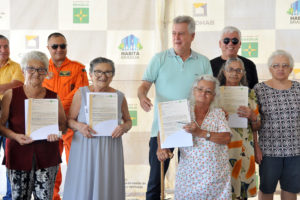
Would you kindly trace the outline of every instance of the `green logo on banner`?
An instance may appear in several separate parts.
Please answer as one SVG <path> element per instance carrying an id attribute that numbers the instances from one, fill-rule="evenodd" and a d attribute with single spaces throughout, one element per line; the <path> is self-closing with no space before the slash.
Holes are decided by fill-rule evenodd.
<path id="1" fill-rule="evenodd" d="M 137 111 L 135 110 L 129 110 L 129 111 L 131 118 L 132 122 L 132 126 L 137 126 Z"/>
<path id="2" fill-rule="evenodd" d="M 73 8 L 73 23 L 75 23 L 88 24 L 89 22 L 89 8 Z"/>
<path id="3" fill-rule="evenodd" d="M 242 56 L 250 58 L 258 57 L 258 42 L 243 42 L 242 45 Z"/>

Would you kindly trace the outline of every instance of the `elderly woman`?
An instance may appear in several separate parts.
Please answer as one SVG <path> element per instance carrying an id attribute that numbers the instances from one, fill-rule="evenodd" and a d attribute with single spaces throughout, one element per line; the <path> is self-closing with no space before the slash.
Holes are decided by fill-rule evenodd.
<path id="1" fill-rule="evenodd" d="M 257 96 L 261 117 L 261 128 L 259 132 L 259 145 L 255 143 L 256 147 L 257 158 L 260 164 L 259 170 L 260 180 L 260 187 L 259 198 L 266 200 L 273 199 L 273 194 L 276 190 L 276 186 L 279 180 L 281 188 L 281 199 L 286 200 L 296 200 L 296 194 L 300 192 L 300 83 L 287 79 L 293 70 L 294 60 L 288 52 L 281 50 L 277 50 L 269 57 L 268 62 L 269 70 L 271 74 L 272 78 L 264 82 L 257 84 L 254 88 Z"/>
<path id="2" fill-rule="evenodd" d="M 128 105 L 123 93 L 111 87 L 110 84 L 113 78 L 115 71 L 114 63 L 109 59 L 98 57 L 91 61 L 90 66 L 90 75 L 93 85 L 81 88 L 76 93 L 73 99 L 68 119 L 69 127 L 75 131 L 72 141 L 69 162 L 64 189 L 64 199 L 80 200 L 85 199 L 97 199 L 110 200 L 114 199 L 119 200 L 125 199 L 125 188 L 124 165 L 122 141 L 122 135 L 131 129 L 132 124 L 128 109 Z M 116 93 L 118 97 L 118 118 L 119 124 L 110 136 L 92 137 L 95 132 L 87 123 L 85 111 L 87 95 L 90 92 L 101 92 Z"/>
<path id="3" fill-rule="evenodd" d="M 260 128 L 260 122 L 259 118 L 257 101 L 255 95 L 254 90 L 249 90 L 248 97 L 248 106 L 239 106 L 237 114 L 241 117 L 248 118 L 248 124 L 247 128 L 231 128 L 232 137 L 231 141 L 228 145 L 229 149 L 229 160 L 231 168 L 232 199 L 242 199 L 244 200 L 250 197 L 256 196 L 257 190 L 256 186 L 255 169 L 255 162 L 253 138 L 253 133 L 256 139 L 257 130 Z M 242 60 L 238 58 L 231 58 L 226 61 L 225 65 L 221 69 L 218 77 L 221 86 L 248 86 L 246 76 L 244 65 Z"/>
<path id="4" fill-rule="evenodd" d="M 48 58 L 43 52 L 33 51 L 24 55 L 21 63 L 25 76 L 25 85 L 6 91 L 3 97 L 1 107 L 2 113 L 1 117 L 0 132 L 7 137 L 6 152 L 4 162 L 7 168 L 12 190 L 12 199 L 19 199 L 30 200 L 33 193 L 35 199 L 52 199 L 54 183 L 56 175 L 61 159 L 59 152 L 58 139 L 58 135 L 53 134 L 49 135 L 47 140 L 42 140 L 34 141 L 29 137 L 25 135 L 25 117 L 24 100 L 29 98 L 44 99 L 55 98 L 59 100 L 59 127 L 61 131 L 66 131 L 66 119 L 61 102 L 56 94 L 42 86 L 43 80 L 47 76 L 48 66 Z M 5 126 L 8 121 L 8 128 Z"/>
<path id="5" fill-rule="evenodd" d="M 193 135 L 193 146 L 180 148 L 180 160 L 176 176 L 175 193 L 175 199 L 179 200 L 194 199 L 200 199 L 211 200 L 216 199 L 220 200 L 222 199 L 227 200 L 231 198 L 230 171 L 228 161 L 228 149 L 227 145 L 230 141 L 230 128 L 229 128 L 225 117 L 225 113 L 220 109 L 215 107 L 217 104 L 219 92 L 219 81 L 210 75 L 204 75 L 196 78 L 191 93 L 191 110 L 194 121 L 184 127 L 185 130 Z M 162 161 L 168 158 L 169 149 L 160 149 L 159 147 L 157 154 L 159 160 Z"/>

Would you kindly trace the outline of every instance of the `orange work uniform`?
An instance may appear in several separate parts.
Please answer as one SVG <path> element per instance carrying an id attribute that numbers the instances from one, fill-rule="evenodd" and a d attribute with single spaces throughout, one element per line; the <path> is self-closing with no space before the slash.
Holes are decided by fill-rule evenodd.
<path id="1" fill-rule="evenodd" d="M 44 79 L 43 86 L 50 90 L 56 92 L 61 100 L 66 115 L 68 115 L 69 111 L 72 101 L 74 95 L 78 88 L 89 85 L 86 71 L 85 66 L 77 62 L 69 60 L 70 59 L 66 58 L 60 67 L 56 67 L 51 58 L 49 61 L 49 73 L 48 77 Z M 68 163 L 69 154 L 71 146 L 73 131 L 70 129 L 68 129 L 67 133 L 62 136 L 62 140 L 59 141 L 60 154 L 62 155 L 63 147 L 65 148 L 66 160 Z M 61 169 L 59 168 L 57 175 L 54 189 L 53 200 L 60 200 L 60 197 L 58 193 L 62 180 Z"/>

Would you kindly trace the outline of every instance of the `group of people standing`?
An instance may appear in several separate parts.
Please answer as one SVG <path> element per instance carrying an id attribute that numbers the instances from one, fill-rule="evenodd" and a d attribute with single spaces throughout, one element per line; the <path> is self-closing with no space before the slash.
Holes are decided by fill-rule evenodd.
<path id="1" fill-rule="evenodd" d="M 176 175 L 175 192 L 175 200 L 198 199 L 225 200 L 234 199 L 243 200 L 257 195 L 255 168 L 255 161 L 259 164 L 260 185 L 259 190 L 259 198 L 264 200 L 272 199 L 278 182 L 280 181 L 282 199 L 293 200 L 300 191 L 300 83 L 287 79 L 293 69 L 294 62 L 290 54 L 282 50 L 275 51 L 268 60 L 268 68 L 273 78 L 259 84 L 255 65 L 252 61 L 237 55 L 241 42 L 241 33 L 236 27 L 224 27 L 219 43 L 223 55 L 210 61 L 204 56 L 192 50 L 191 45 L 195 35 L 195 20 L 188 16 L 178 16 L 173 21 L 172 37 L 173 47 L 154 56 L 145 71 L 138 93 L 141 107 L 146 111 L 150 111 L 153 105 L 147 95 L 154 82 L 155 88 L 154 117 L 149 145 L 149 155 L 150 171 L 146 195 L 146 200 L 160 200 L 160 162 L 164 160 L 165 172 L 168 168 L 171 149 L 161 149 L 159 139 L 158 110 L 157 106 L 159 102 L 183 99 L 189 99 L 192 119 L 192 123 L 185 125 L 184 129 L 193 135 L 193 146 L 180 148 L 180 160 Z M 90 61 L 89 76 L 93 84 L 89 85 L 85 66 L 67 58 L 67 44 L 65 36 L 60 33 L 51 33 L 48 38 L 48 49 L 51 56 L 50 61 L 43 52 L 33 51 L 25 54 L 21 62 L 21 67 L 9 59 L 9 40 L 0 34 L 0 92 L 3 96 L 1 105 L 0 134 L 7 137 L 4 161 L 11 187 L 12 199 L 31 199 L 31 194 L 36 199 L 61 199 L 58 193 L 61 182 L 61 175 L 59 167 L 64 146 L 68 165 L 63 197 L 67 200 L 85 199 L 118 200 L 125 199 L 125 183 L 122 135 L 130 130 L 132 125 L 125 94 L 109 86 L 115 74 L 115 64 L 110 60 L 101 56 Z M 25 134 L 24 100 L 29 98 L 56 98 L 59 102 L 59 128 L 63 133 L 62 138 L 54 134 L 49 135 L 47 140 L 34 141 Z M 87 123 L 85 111 L 87 104 L 87 96 L 88 92 L 107 92 L 116 93 L 118 97 L 118 126 L 109 137 L 92 137 L 96 132 Z M 245 86 L 249 88 L 248 97 L 248 106 L 239 106 L 237 115 L 248 119 L 248 128 L 230 128 L 228 124 L 226 114 L 218 103 L 220 95 L 219 86 Z"/>
<path id="2" fill-rule="evenodd" d="M 65 36 L 60 33 L 51 33 L 48 38 L 48 49 L 51 56 L 50 61 L 44 53 L 37 51 L 32 51 L 25 54 L 22 59 L 21 66 L 9 59 L 9 40 L 4 36 L 0 35 L 0 59 L 1 63 L 0 74 L 2 100 L 1 105 L 0 131 L 6 142 L 4 161 L 7 169 L 7 194 L 3 199 L 30 200 L 33 194 L 34 199 L 47 200 L 60 200 L 59 190 L 62 180 L 60 169 L 61 157 L 64 147 L 68 166 L 63 195 L 63 199 L 125 199 L 125 183 L 123 149 L 121 136 L 130 129 L 132 125 L 125 96 L 121 92 L 109 86 L 115 73 L 115 67 L 113 61 L 102 57 L 95 58 L 90 64 L 89 74 L 92 84 L 89 85 L 85 66 L 77 62 L 69 60 L 66 56 L 67 52 L 67 44 Z M 63 133 L 61 138 L 55 134 L 50 134 L 46 140 L 33 141 L 30 137 L 25 135 L 25 110 L 24 101 L 29 98 L 40 99 L 58 99 L 59 121 L 59 130 Z M 85 113 L 86 97 L 88 92 L 112 92 L 118 95 L 118 125 L 112 133 L 112 137 L 93 137 L 95 130 L 88 126 Z"/>
<path id="3" fill-rule="evenodd" d="M 299 157 L 300 141 L 299 123 L 300 117 L 299 106 L 300 98 L 299 83 L 288 79 L 292 72 L 294 63 L 290 54 L 282 50 L 275 51 L 268 60 L 268 66 L 272 79 L 259 83 L 255 64 L 248 59 L 237 55 L 241 45 L 241 33 L 236 27 L 228 26 L 222 30 L 219 45 L 222 55 L 209 61 L 206 57 L 191 50 L 191 44 L 195 36 L 195 21 L 190 16 L 178 16 L 173 21 L 172 35 L 173 47 L 154 56 L 144 74 L 138 93 L 141 107 L 146 111 L 150 111 L 153 105 L 147 94 L 154 82 L 156 94 L 154 105 L 154 117 L 149 145 L 150 149 L 149 154 L 150 172 L 146 195 L 147 200 L 160 200 L 160 162 L 164 161 L 164 173 L 168 168 L 172 149 L 161 149 L 159 140 L 158 111 L 157 106 L 159 102 L 185 99 L 190 99 L 192 122 L 183 128 L 193 135 L 193 146 L 179 148 L 180 155 L 175 184 L 175 199 L 179 200 L 188 199 L 209 199 L 214 200 L 227 199 L 235 199 L 244 200 L 257 195 L 257 182 L 255 172 L 255 161 L 259 164 L 260 185 L 259 190 L 259 199 L 267 200 L 272 199 L 279 180 L 281 191 L 281 198 L 287 200 L 296 199 L 300 189 L 300 168 Z M 226 115 L 218 103 L 220 95 L 219 85 L 224 86 L 245 86 L 249 88 L 248 96 L 248 106 L 239 106 L 237 112 L 238 116 L 249 119 L 247 128 L 229 128 Z"/>

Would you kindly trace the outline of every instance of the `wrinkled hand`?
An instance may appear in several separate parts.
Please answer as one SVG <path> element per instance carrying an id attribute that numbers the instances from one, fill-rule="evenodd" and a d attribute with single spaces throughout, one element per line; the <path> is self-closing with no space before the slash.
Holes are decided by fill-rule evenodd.
<path id="1" fill-rule="evenodd" d="M 96 131 L 92 129 L 89 125 L 82 123 L 81 124 L 79 130 L 79 131 L 83 136 L 88 138 L 92 138 L 94 136 L 91 134 L 96 134 Z"/>
<path id="2" fill-rule="evenodd" d="M 33 141 L 31 138 L 23 134 L 15 134 L 14 136 L 14 140 L 16 140 L 20 145 L 24 145 L 32 143 Z"/>
<path id="3" fill-rule="evenodd" d="M 257 144 L 255 145 L 254 146 L 255 160 L 257 164 L 261 164 L 262 159 L 263 155 L 262 157 L 262 152 L 259 146 Z"/>
<path id="4" fill-rule="evenodd" d="M 119 125 L 118 125 L 112 133 L 112 138 L 117 138 L 123 135 L 126 131 L 125 125 L 123 124 Z"/>
<path id="5" fill-rule="evenodd" d="M 196 136 L 196 132 L 198 127 L 197 126 L 195 122 L 191 122 L 193 123 L 190 123 L 186 125 L 183 127 L 185 131 L 190 133 L 195 136 Z"/>
<path id="6" fill-rule="evenodd" d="M 59 141 L 60 137 L 59 139 L 59 135 L 55 134 L 50 134 L 49 136 L 48 134 L 47 140 L 48 142 L 52 142 Z"/>
<path id="7" fill-rule="evenodd" d="M 151 103 L 151 100 L 145 96 L 143 97 L 141 97 L 140 100 L 140 105 L 143 109 L 144 111 L 148 112 L 152 109 L 150 108 L 154 105 Z"/>
<path id="8" fill-rule="evenodd" d="M 163 161 L 164 161 L 169 158 L 173 157 L 173 155 L 171 151 L 169 150 L 171 149 L 164 149 L 158 148 L 157 153 L 156 152 L 158 160 L 162 162 Z"/>
<path id="9" fill-rule="evenodd" d="M 237 113 L 239 116 L 240 117 L 248 118 L 249 120 L 254 121 L 256 120 L 256 117 L 253 111 L 248 107 L 244 106 L 240 106 L 237 111 Z"/>

